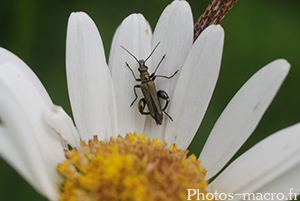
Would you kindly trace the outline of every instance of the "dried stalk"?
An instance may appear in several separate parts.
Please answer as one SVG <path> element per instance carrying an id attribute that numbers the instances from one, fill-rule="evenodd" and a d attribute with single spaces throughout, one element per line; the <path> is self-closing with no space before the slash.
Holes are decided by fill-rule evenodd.
<path id="1" fill-rule="evenodd" d="M 195 41 L 203 30 L 210 25 L 215 24 L 220 24 L 223 19 L 229 11 L 234 5 L 238 0 L 212 0 L 205 11 L 200 17 L 196 23 L 194 27 L 194 41 Z"/>

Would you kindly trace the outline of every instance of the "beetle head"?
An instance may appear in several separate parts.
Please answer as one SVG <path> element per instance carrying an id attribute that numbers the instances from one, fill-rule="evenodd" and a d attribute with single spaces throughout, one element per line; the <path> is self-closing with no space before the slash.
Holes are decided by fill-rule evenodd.
<path id="1" fill-rule="evenodd" d="M 145 64 L 146 61 L 151 57 L 155 50 L 158 46 L 161 43 L 159 42 L 154 48 L 147 58 L 144 61 L 143 59 L 139 60 L 128 50 L 125 47 L 121 46 L 121 48 L 122 48 L 127 52 L 139 63 L 139 67 L 138 69 L 140 73 L 148 71 L 148 67 Z"/>
<path id="2" fill-rule="evenodd" d="M 148 70 L 148 68 L 145 64 L 145 60 L 141 59 L 143 60 L 139 60 L 138 64 L 139 62 L 139 66 L 138 71 L 141 73 L 149 71 Z"/>

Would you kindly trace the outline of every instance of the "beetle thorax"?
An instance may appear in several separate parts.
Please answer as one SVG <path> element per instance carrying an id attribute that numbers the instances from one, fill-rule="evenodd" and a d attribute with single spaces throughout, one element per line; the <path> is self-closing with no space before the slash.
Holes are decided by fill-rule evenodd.
<path id="1" fill-rule="evenodd" d="M 145 61 L 143 60 L 139 60 L 139 66 L 138 71 L 140 72 L 140 76 L 142 80 L 147 80 L 145 81 L 149 80 L 149 77 L 148 68 L 145 64 Z"/>
<path id="2" fill-rule="evenodd" d="M 146 71 L 140 73 L 140 77 L 142 80 L 143 81 L 147 81 L 151 78 L 149 78 L 149 73 Z"/>

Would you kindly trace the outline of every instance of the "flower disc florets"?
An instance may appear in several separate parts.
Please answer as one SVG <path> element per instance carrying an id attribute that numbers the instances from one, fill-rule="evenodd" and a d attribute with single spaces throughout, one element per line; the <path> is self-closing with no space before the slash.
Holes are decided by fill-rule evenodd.
<path id="1" fill-rule="evenodd" d="M 201 162 L 193 155 L 187 156 L 188 151 L 177 149 L 177 145 L 173 144 L 168 148 L 164 140 L 159 142 L 158 138 L 153 139 L 149 138 L 147 140 L 144 134 L 130 133 L 124 138 L 118 135 L 117 139 L 111 137 L 110 141 L 99 141 L 96 135 L 92 141 L 90 140 L 88 146 L 85 142 L 81 142 L 81 151 L 74 149 L 70 151 L 66 151 L 66 159 L 63 163 L 57 165 L 58 170 L 67 178 L 62 185 L 61 200 L 108 200 L 112 201 L 116 200 L 149 201 L 166 201 L 187 200 L 187 189 L 198 189 L 205 194 L 207 185 L 205 178 L 206 171 L 200 164 Z"/>

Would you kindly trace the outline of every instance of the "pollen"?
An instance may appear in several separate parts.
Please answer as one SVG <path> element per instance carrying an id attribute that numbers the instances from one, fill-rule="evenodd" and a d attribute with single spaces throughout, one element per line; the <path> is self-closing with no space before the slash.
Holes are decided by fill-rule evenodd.
<path id="1" fill-rule="evenodd" d="M 65 179 L 61 186 L 61 191 L 60 200 L 65 201 L 73 201 L 80 200 L 95 201 L 99 200 L 108 201 L 163 201 L 186 200 L 188 195 L 187 189 L 199 189 L 199 192 L 206 194 L 207 181 L 205 179 L 206 170 L 201 166 L 201 162 L 193 154 L 187 157 L 188 151 L 178 149 L 176 144 L 172 144 L 169 148 L 164 140 L 160 141 L 156 137 L 155 139 L 147 138 L 144 134 L 128 133 L 124 138 L 120 136 L 116 138 L 111 137 L 110 140 L 103 141 L 99 141 L 96 135 L 95 137 L 87 143 L 82 141 L 80 151 L 75 148 L 65 151 L 66 160 L 56 166 Z"/>

